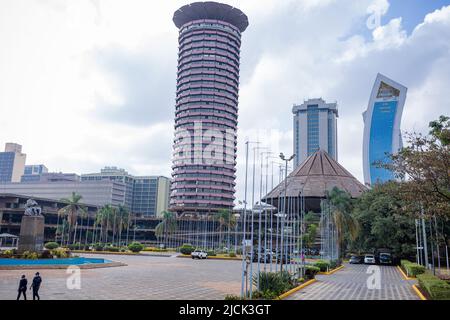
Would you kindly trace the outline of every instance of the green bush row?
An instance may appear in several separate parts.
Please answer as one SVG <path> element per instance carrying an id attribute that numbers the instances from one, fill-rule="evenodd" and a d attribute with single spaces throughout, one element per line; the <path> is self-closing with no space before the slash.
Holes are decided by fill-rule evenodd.
<path id="1" fill-rule="evenodd" d="M 183 244 L 180 248 L 180 251 L 182 254 L 189 255 L 196 249 L 190 244 Z"/>
<path id="2" fill-rule="evenodd" d="M 411 262 L 407 260 L 401 260 L 401 266 L 408 276 L 415 277 L 418 275 L 423 274 L 425 271 L 425 267 L 415 263 Z"/>
<path id="3" fill-rule="evenodd" d="M 316 262 L 315 261 L 314 266 L 319 268 L 320 270 L 320 272 L 325 272 L 329 270 L 331 266 L 329 262 L 328 261 L 320 260 Z"/>
<path id="4" fill-rule="evenodd" d="M 426 292 L 432 300 L 450 300 L 450 285 L 446 281 L 442 280 L 435 276 L 430 274 L 418 274 L 417 277 L 420 288 Z"/>
<path id="5" fill-rule="evenodd" d="M 255 291 L 252 298 L 259 299 L 273 299 L 277 297 L 283 293 L 293 288 L 295 284 L 290 275 L 286 270 L 282 272 L 263 272 L 259 273 L 259 291 Z M 256 286 L 258 279 L 258 275 L 254 275 L 253 282 Z"/>
<path id="6" fill-rule="evenodd" d="M 305 278 L 310 279 L 314 279 L 317 273 L 320 272 L 320 268 L 316 266 L 310 265 L 306 265 L 305 268 Z"/>

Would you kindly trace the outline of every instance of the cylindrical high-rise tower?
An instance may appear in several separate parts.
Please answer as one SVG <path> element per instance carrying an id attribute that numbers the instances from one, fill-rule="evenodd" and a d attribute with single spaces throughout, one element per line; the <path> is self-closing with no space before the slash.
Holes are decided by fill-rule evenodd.
<path id="1" fill-rule="evenodd" d="M 179 29 L 179 51 L 175 122 L 175 132 L 173 156 L 173 178 L 171 190 L 170 207 L 172 211 L 188 213 L 213 213 L 222 208 L 233 209 L 236 163 L 239 73 L 241 34 L 248 26 L 248 18 L 243 12 L 228 5 L 214 2 L 198 2 L 182 7 L 174 13 L 173 21 Z"/>

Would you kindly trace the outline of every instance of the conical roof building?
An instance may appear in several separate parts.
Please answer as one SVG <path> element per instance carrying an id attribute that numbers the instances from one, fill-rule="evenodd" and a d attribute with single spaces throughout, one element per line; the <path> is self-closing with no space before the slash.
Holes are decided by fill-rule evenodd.
<path id="1" fill-rule="evenodd" d="M 326 197 L 326 191 L 336 187 L 347 192 L 354 198 L 359 197 L 367 188 L 355 178 L 355 177 L 323 150 L 320 150 L 310 156 L 293 171 L 287 178 L 287 186 L 285 194 L 285 181 L 283 181 L 264 197 L 263 201 L 278 208 L 278 202 L 283 202 L 285 195 L 293 206 L 297 206 L 302 200 L 305 211 L 309 211 L 320 212 L 320 201 Z"/>

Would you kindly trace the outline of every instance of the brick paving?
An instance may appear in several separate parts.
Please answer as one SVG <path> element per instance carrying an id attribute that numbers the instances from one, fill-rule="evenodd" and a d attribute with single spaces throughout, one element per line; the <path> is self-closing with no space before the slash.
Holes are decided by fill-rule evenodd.
<path id="1" fill-rule="evenodd" d="M 104 256 L 83 254 L 83 256 L 101 257 L 107 259 L 126 263 L 128 266 L 96 269 L 87 269 L 81 270 L 81 289 L 67 290 L 66 281 L 69 276 L 64 269 L 56 270 L 39 270 L 43 279 L 40 293 L 41 299 L 52 300 L 90 300 L 94 299 L 121 300 L 160 299 L 164 300 L 185 299 L 193 300 L 209 299 L 222 300 L 226 294 L 239 294 L 241 282 L 241 263 L 237 261 L 199 260 L 171 257 L 106 255 Z M 16 299 L 18 282 L 21 275 L 26 274 L 30 284 L 35 270 L 1 270 L 0 275 L 0 300 Z M 32 298 L 31 291 L 27 292 L 28 299 Z"/>
<path id="2" fill-rule="evenodd" d="M 372 275 L 367 273 L 368 265 L 354 265 L 346 264 L 344 268 L 331 275 L 319 275 L 316 277 L 318 281 L 304 288 L 285 299 L 290 300 L 417 300 L 419 299 L 412 289 L 412 285 L 416 281 L 404 280 L 396 267 L 390 266 L 380 266 L 381 276 L 381 289 L 369 289 L 367 285 L 367 279 Z"/>

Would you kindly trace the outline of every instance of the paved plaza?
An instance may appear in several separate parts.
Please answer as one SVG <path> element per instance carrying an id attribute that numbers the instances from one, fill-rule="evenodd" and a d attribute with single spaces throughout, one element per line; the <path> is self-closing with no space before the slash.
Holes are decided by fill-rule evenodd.
<path id="1" fill-rule="evenodd" d="M 39 270 L 43 278 L 43 282 L 40 293 L 43 300 L 65 300 L 118 299 L 123 300 L 154 299 L 173 300 L 177 299 L 200 300 L 212 299 L 221 300 L 228 294 L 239 295 L 241 282 L 241 262 L 228 260 L 193 260 L 188 258 L 144 256 L 106 255 L 85 255 L 87 257 L 103 257 L 107 259 L 126 263 L 128 266 L 94 269 L 81 269 L 81 289 L 68 289 L 66 284 L 69 276 L 65 269 Z M 389 299 L 394 300 L 414 300 L 418 299 L 412 288 L 413 281 L 404 280 L 396 267 L 381 266 L 381 289 L 367 289 L 367 280 L 370 275 L 366 273 L 368 266 L 364 265 L 346 265 L 346 267 L 331 275 L 318 275 L 315 283 L 302 289 L 286 299 L 303 300 L 311 299 L 320 300 L 341 299 L 350 300 L 356 299 L 377 300 Z M 18 282 L 21 275 L 26 274 L 30 282 L 34 274 L 35 270 L 0 270 L 0 300 L 16 299 Z M 28 291 L 28 297 L 31 298 L 31 291 Z"/>
<path id="2" fill-rule="evenodd" d="M 368 265 L 354 265 L 346 264 L 344 268 L 331 275 L 319 275 L 316 277 L 318 281 L 288 297 L 289 300 L 419 300 L 412 287 L 415 281 L 408 280 L 404 280 L 396 267 L 392 266 L 379 266 L 381 273 L 381 285 L 380 289 L 369 289 L 367 285 L 367 279 L 372 275 L 366 273 L 368 269 Z"/>
<path id="3" fill-rule="evenodd" d="M 131 299 L 161 299 L 165 300 L 184 299 L 200 300 L 209 299 L 223 300 L 226 294 L 239 294 L 241 283 L 241 263 L 237 261 L 203 260 L 194 260 L 187 258 L 143 256 L 107 255 L 85 255 L 87 257 L 98 257 L 126 263 L 128 266 L 94 269 L 81 269 L 81 289 L 68 290 L 66 284 L 69 275 L 63 269 L 51 270 L 39 270 L 43 279 L 40 294 L 42 299 L 51 300 L 59 299 L 64 300 L 118 299 L 122 300 Z M 0 299 L 16 299 L 18 283 L 21 274 L 26 274 L 30 283 L 34 274 L 34 270 L 14 270 L 10 271 L 0 270 Z M 31 291 L 28 291 L 28 298 L 31 298 Z"/>

